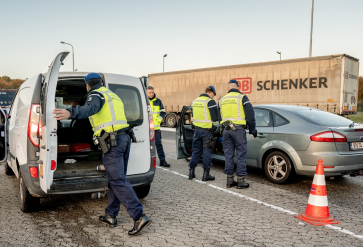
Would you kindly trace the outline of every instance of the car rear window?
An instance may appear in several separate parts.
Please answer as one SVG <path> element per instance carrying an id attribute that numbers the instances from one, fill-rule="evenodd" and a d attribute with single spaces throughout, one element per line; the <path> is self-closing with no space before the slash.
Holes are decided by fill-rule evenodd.
<path id="1" fill-rule="evenodd" d="M 142 104 L 140 93 L 138 89 L 138 88 L 130 86 L 114 84 L 109 84 L 109 89 L 120 97 L 124 105 L 125 114 L 129 125 L 139 126 L 142 125 L 143 121 L 143 117 Z"/>
<path id="2" fill-rule="evenodd" d="M 300 111 L 290 112 L 313 124 L 330 127 L 343 126 L 349 126 L 352 122 L 352 121 L 348 119 L 335 114 L 323 111 L 317 110 L 304 110 Z"/>

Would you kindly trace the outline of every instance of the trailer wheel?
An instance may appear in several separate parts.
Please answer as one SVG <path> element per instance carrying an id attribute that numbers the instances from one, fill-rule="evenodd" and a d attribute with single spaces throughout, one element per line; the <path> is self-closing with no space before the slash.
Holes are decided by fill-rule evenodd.
<path id="1" fill-rule="evenodd" d="M 176 126 L 176 117 L 172 114 L 170 114 L 166 116 L 165 122 L 167 126 L 167 127 L 172 128 Z"/>

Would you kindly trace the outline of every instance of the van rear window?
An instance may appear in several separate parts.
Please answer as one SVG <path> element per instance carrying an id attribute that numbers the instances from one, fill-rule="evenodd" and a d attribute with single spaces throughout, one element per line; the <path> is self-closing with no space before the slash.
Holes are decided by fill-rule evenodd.
<path id="1" fill-rule="evenodd" d="M 143 121 L 143 117 L 142 104 L 141 98 L 139 90 L 135 87 L 123 85 L 113 84 L 109 84 L 109 89 L 120 97 L 124 105 L 125 114 L 129 125 L 139 126 L 142 125 Z"/>

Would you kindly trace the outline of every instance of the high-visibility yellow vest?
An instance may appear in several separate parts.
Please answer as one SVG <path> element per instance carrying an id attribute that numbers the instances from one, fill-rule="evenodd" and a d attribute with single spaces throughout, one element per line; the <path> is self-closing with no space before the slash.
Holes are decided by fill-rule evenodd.
<path id="1" fill-rule="evenodd" d="M 155 130 L 159 130 L 160 129 L 160 125 L 163 120 L 163 117 L 160 116 L 160 112 L 165 112 L 165 109 L 160 109 L 160 104 L 155 104 L 157 99 L 156 97 L 153 99 L 149 99 L 152 112 L 153 115 L 154 127 Z M 158 103 L 160 101 L 159 99 Z"/>
<path id="2" fill-rule="evenodd" d="M 122 129 L 128 127 L 126 116 L 125 117 L 124 105 L 120 98 L 116 94 L 104 87 L 101 87 L 91 92 L 97 92 L 102 94 L 105 99 L 105 103 L 99 112 L 89 118 L 91 124 L 94 132 L 94 136 L 99 136 L 103 129 L 108 133 Z"/>
<path id="3" fill-rule="evenodd" d="M 242 100 L 244 96 L 243 94 L 236 92 L 231 92 L 226 95 L 220 99 L 219 104 L 222 121 L 220 122 L 223 123 L 229 120 L 235 124 L 242 125 L 246 125 L 245 114 L 243 106 Z"/>
<path id="4" fill-rule="evenodd" d="M 213 99 L 206 96 L 201 96 L 196 99 L 191 103 L 193 115 L 193 125 L 194 125 L 201 128 L 212 128 L 213 122 L 211 119 L 210 112 L 208 106 L 208 102 Z"/>

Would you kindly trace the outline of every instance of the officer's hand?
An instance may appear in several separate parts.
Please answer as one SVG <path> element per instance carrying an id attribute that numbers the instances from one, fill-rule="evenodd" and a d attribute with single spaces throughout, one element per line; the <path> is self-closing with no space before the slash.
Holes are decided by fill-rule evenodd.
<path id="1" fill-rule="evenodd" d="M 216 134 L 220 134 L 220 126 L 218 126 L 215 132 Z"/>
<path id="2" fill-rule="evenodd" d="M 55 109 L 54 111 L 53 109 L 53 114 L 57 114 L 57 115 L 53 117 L 57 119 L 55 120 L 69 119 L 71 117 L 71 113 L 68 110 L 64 109 Z"/>
<path id="3" fill-rule="evenodd" d="M 257 131 L 256 129 L 254 133 L 249 133 L 253 135 L 253 139 L 256 138 L 257 138 Z"/>

